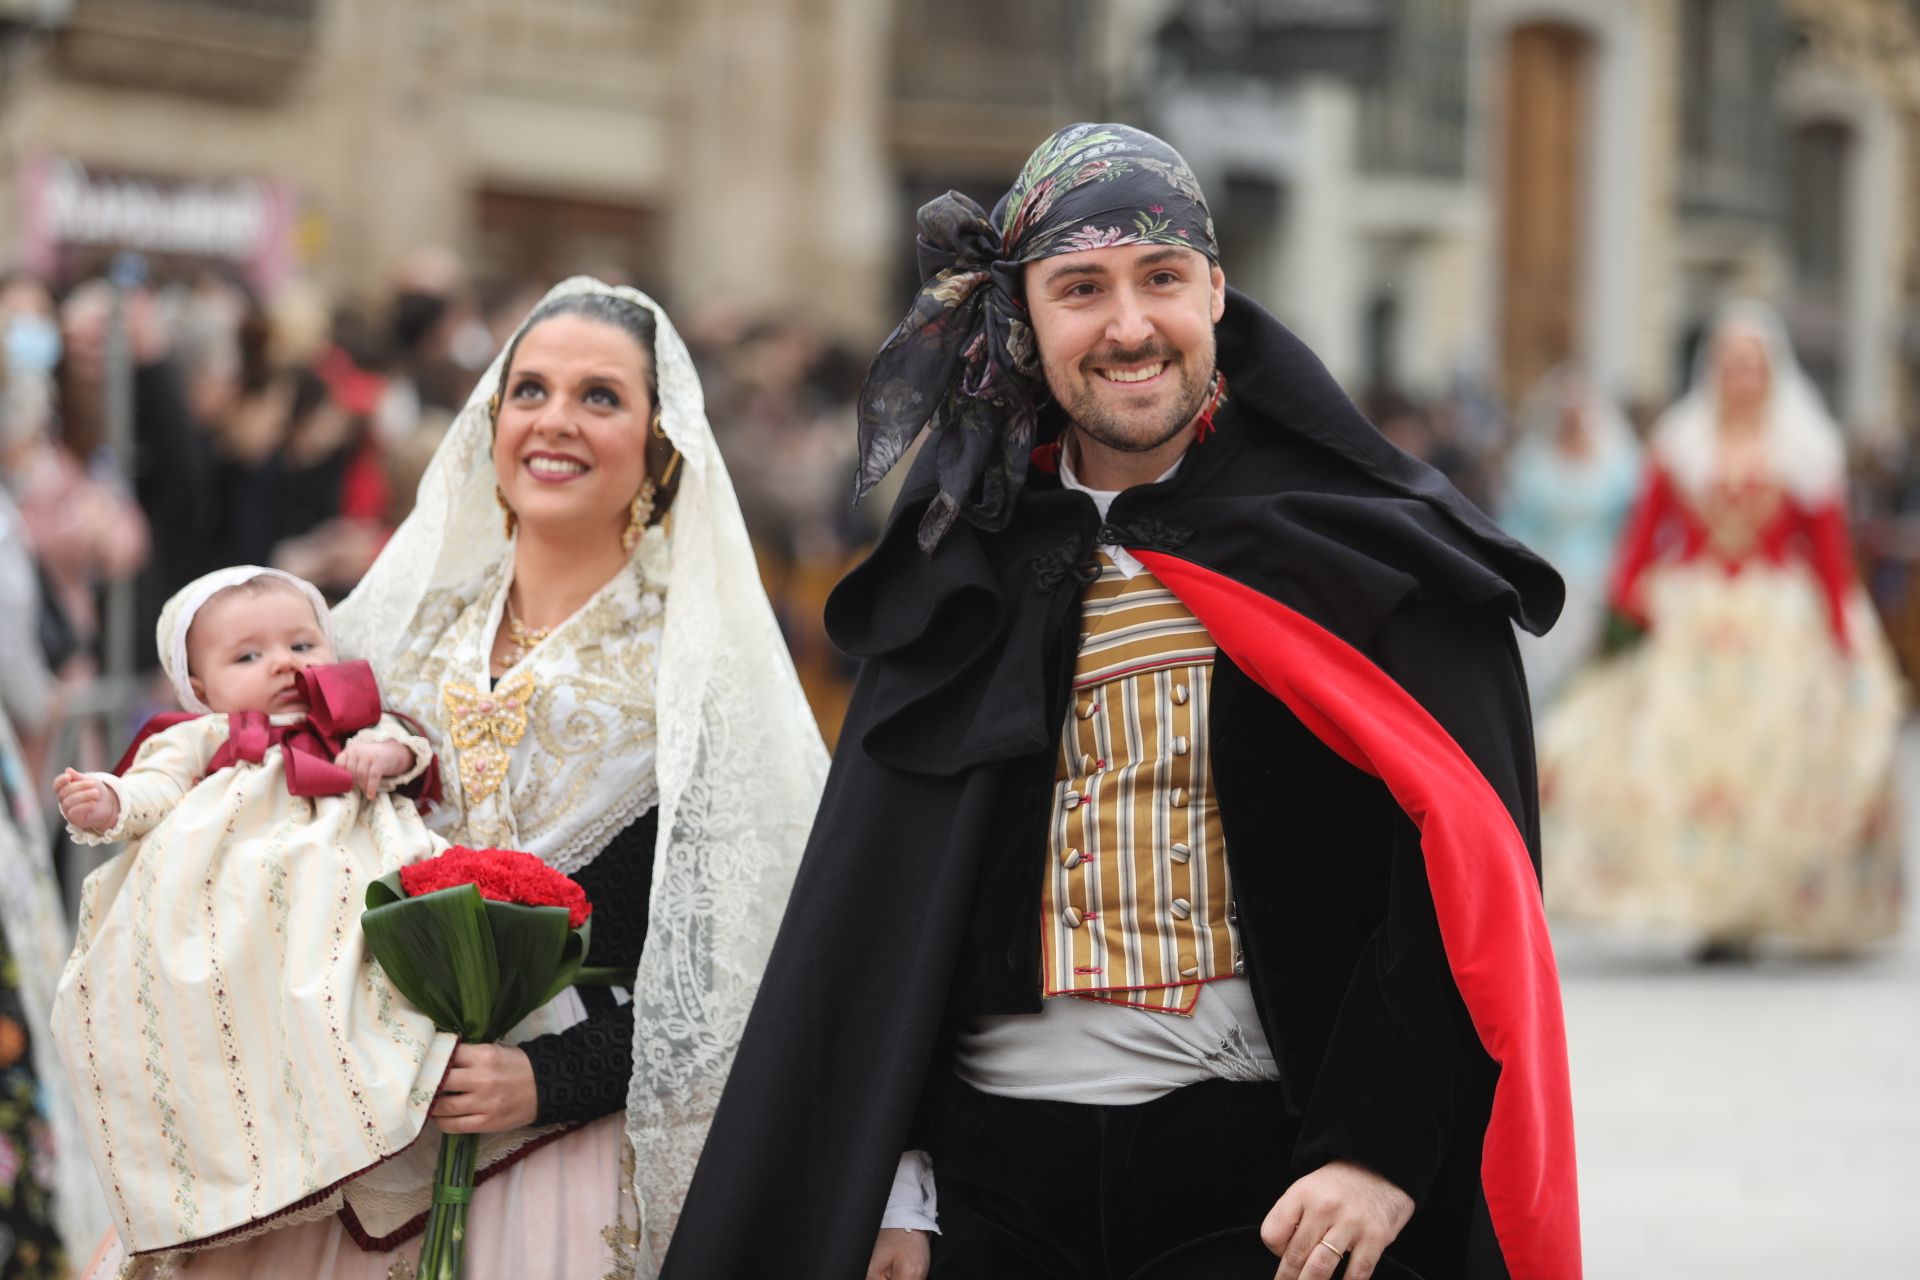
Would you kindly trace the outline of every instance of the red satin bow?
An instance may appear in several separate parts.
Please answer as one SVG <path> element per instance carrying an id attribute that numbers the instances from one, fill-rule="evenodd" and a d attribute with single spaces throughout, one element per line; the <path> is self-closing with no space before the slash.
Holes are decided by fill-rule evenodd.
<path id="1" fill-rule="evenodd" d="M 240 762 L 261 763 L 270 745 L 281 745 L 289 794 L 305 797 L 347 794 L 353 789 L 353 773 L 333 761 L 353 733 L 377 723 L 380 713 L 378 688 L 369 665 L 364 660 L 304 668 L 295 677 L 309 709 L 305 721 L 275 726 L 266 713 L 253 710 L 229 714 L 229 738 L 208 763 L 208 774 Z"/>
<path id="2" fill-rule="evenodd" d="M 229 712 L 229 737 L 208 763 L 207 774 L 238 763 L 261 763 L 269 746 L 281 745 L 289 794 L 304 797 L 350 794 L 355 783 L 351 771 L 333 762 L 354 733 L 376 724 L 382 712 L 378 687 L 371 666 L 363 660 L 307 667 L 295 675 L 308 709 L 305 719 L 290 724 L 274 725 L 267 713 L 253 711 Z M 156 732 L 194 717 L 179 712 L 156 716 L 145 725 L 113 771 L 120 775 L 130 766 L 142 742 Z M 425 809 L 441 798 L 437 763 L 431 763 L 423 775 L 403 789 Z M 418 734 L 419 726 L 404 716 L 399 716 Z"/>

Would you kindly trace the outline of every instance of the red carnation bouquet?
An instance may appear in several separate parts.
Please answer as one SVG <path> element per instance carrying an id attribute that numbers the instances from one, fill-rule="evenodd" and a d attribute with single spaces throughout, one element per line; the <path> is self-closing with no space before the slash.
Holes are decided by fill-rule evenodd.
<path id="1" fill-rule="evenodd" d="M 455 848 L 436 857 L 401 868 L 398 874 L 405 898 L 412 898 L 471 883 L 485 900 L 535 906 L 566 907 L 569 926 L 577 929 L 588 921 L 593 909 L 577 882 L 550 867 L 534 855 L 516 850 Z"/>
<path id="2" fill-rule="evenodd" d="M 589 945 L 591 906 L 579 884 L 524 851 L 457 847 L 376 880 L 368 888 L 361 924 L 370 949 L 396 988 L 444 1030 L 473 1043 L 491 1043 L 577 980 Z M 456 1280 L 462 1273 L 467 1209 L 475 1184 L 478 1134 L 443 1135 L 417 1276 L 422 1280 Z"/>

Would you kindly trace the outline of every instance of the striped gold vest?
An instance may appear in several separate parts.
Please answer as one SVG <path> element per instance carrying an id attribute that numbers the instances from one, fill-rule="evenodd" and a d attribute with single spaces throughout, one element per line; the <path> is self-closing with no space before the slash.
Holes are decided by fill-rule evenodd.
<path id="1" fill-rule="evenodd" d="M 1159 1012 L 1190 1014 L 1202 983 L 1243 971 L 1222 833 L 1207 754 L 1209 694 L 1215 646 L 1209 634 L 1177 598 L 1146 571 L 1128 578 L 1102 553 L 1100 576 L 1085 595 L 1073 702 L 1062 737 L 1042 899 L 1043 995 L 1077 995 Z"/>

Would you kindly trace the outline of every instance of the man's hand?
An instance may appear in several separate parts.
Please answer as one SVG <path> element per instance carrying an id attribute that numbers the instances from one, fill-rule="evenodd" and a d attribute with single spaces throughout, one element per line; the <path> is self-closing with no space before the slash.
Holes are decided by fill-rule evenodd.
<path id="1" fill-rule="evenodd" d="M 503 1045 L 462 1043 L 455 1048 L 445 1080 L 429 1113 L 444 1133 L 494 1133 L 533 1125 L 537 1115 L 538 1097 L 531 1062 L 523 1049 Z"/>
<path id="2" fill-rule="evenodd" d="M 1413 1200 L 1397 1186 L 1360 1165 L 1336 1160 L 1293 1183 L 1261 1225 L 1261 1239 L 1270 1251 L 1282 1258 L 1275 1280 L 1328 1280 L 1343 1256 L 1351 1255 L 1345 1280 L 1370 1280 L 1385 1248 L 1395 1240 L 1414 1213 Z"/>
<path id="3" fill-rule="evenodd" d="M 408 771 L 415 762 L 414 751 L 401 742 L 350 742 L 335 759 L 335 763 L 348 770 L 354 775 L 355 787 L 371 799 L 378 793 L 381 782 L 386 778 L 400 775 Z"/>
<path id="4" fill-rule="evenodd" d="M 103 833 L 112 829 L 119 817 L 120 807 L 116 793 L 96 779 L 69 768 L 55 779 L 54 788 L 63 818 L 75 828 L 95 834 Z"/>
<path id="5" fill-rule="evenodd" d="M 930 1248 L 926 1231 L 906 1228 L 881 1228 L 864 1280 L 924 1280 L 930 1268 Z"/>

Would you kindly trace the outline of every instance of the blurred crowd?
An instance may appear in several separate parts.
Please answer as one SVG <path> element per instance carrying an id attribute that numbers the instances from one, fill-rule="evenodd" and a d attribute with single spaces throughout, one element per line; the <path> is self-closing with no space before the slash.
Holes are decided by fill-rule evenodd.
<path id="1" fill-rule="evenodd" d="M 103 765 L 81 722 L 92 716 L 136 719 L 159 704 L 152 636 L 160 605 L 184 583 L 223 564 L 272 564 L 311 580 L 336 599 L 354 586 L 408 510 L 428 460 L 476 381 L 548 282 L 483 293 L 455 254 L 434 249 L 410 256 L 392 275 L 388 294 L 369 307 L 338 303 L 296 283 L 265 300 L 229 274 L 144 281 L 137 262 L 61 291 L 19 271 L 0 275 L 0 685 L 0 704 L 21 735 L 29 769 L 43 779 L 51 762 Z M 701 368 L 709 409 L 759 550 L 769 588 L 823 725 L 838 725 L 848 674 L 818 623 L 826 592 L 871 532 L 866 523 L 880 507 L 852 508 L 852 403 L 865 362 L 799 322 L 717 313 L 687 316 L 686 337 Z M 117 706 L 100 706 L 103 679 L 116 664 L 132 673 Z M 110 618 L 124 612 L 122 655 L 113 654 Z"/>
<path id="2" fill-rule="evenodd" d="M 427 249 L 402 261 L 373 305 L 340 303 L 296 282 L 264 300 L 234 276 L 209 273 L 145 282 L 137 265 L 59 291 L 25 273 L 0 274 L 0 704 L 22 735 L 29 766 L 42 777 L 62 727 L 61 760 L 90 755 L 72 725 L 108 663 L 108 601 L 125 600 L 125 663 L 135 675 L 153 669 L 152 633 L 160 604 L 183 583 L 221 564 L 271 563 L 314 581 L 336 598 L 352 588 L 407 511 L 428 459 L 479 376 L 547 282 L 483 292 L 454 253 Z M 683 317 L 685 334 L 701 370 L 709 409 L 759 552 L 766 583 L 821 723 L 832 740 L 844 706 L 850 667 L 825 638 L 820 620 L 827 593 L 875 532 L 888 495 L 852 507 L 853 406 L 866 356 L 800 321 L 715 310 Z M 1465 493 L 1576 579 L 1604 577 L 1618 527 L 1635 497 L 1637 444 L 1661 405 L 1616 407 L 1571 369 L 1556 369 L 1514 414 L 1466 379 L 1446 398 L 1420 401 L 1386 388 L 1363 397 L 1364 408 L 1393 443 L 1439 467 Z M 1920 672 L 1920 456 L 1899 431 L 1855 453 L 1852 501 L 1862 572 L 1908 673 Z M 137 692 L 117 714 L 143 715 Z M 1555 681 L 1551 653 L 1533 665 Z"/>

